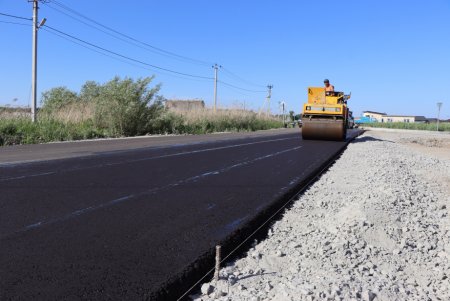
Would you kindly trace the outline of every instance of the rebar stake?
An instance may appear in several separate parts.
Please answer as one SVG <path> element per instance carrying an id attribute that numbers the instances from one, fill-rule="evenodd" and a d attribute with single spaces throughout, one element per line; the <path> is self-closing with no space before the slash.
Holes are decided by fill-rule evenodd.
<path id="1" fill-rule="evenodd" d="M 217 245 L 216 248 L 215 266 L 214 280 L 217 282 L 219 279 L 220 264 L 221 260 L 221 246 L 219 245 Z"/>

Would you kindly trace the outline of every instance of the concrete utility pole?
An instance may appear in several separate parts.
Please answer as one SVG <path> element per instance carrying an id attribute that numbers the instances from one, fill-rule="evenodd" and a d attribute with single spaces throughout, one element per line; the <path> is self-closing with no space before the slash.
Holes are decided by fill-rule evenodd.
<path id="1" fill-rule="evenodd" d="M 37 33 L 38 29 L 37 25 L 38 15 L 38 0 L 33 0 L 33 18 L 32 23 L 33 21 L 32 28 L 32 87 L 31 91 L 32 95 L 31 113 L 32 121 L 34 122 L 36 121 L 36 117 L 37 95 Z"/>
<path id="2" fill-rule="evenodd" d="M 274 85 L 269 84 L 268 86 L 267 84 L 268 91 L 268 95 L 266 99 L 267 105 L 267 113 L 266 113 L 268 117 L 270 114 L 270 104 L 271 94 L 273 86 Z"/>
<path id="3" fill-rule="evenodd" d="M 442 102 L 438 102 L 437 105 L 438 109 L 437 122 L 437 131 L 439 131 L 439 127 L 440 111 L 443 103 Z"/>
<path id="4" fill-rule="evenodd" d="M 37 118 L 37 63 L 37 59 L 38 29 L 43 26 L 46 20 L 45 17 L 38 25 L 38 4 L 39 0 L 28 0 L 28 2 L 33 2 L 32 35 L 32 85 L 31 92 L 32 96 L 31 113 L 32 122 L 36 122 Z"/>
<path id="5" fill-rule="evenodd" d="M 214 112 L 216 112 L 217 108 L 217 89 L 218 73 L 218 69 L 222 67 L 217 64 L 211 67 L 213 68 L 215 73 L 214 80 Z"/>

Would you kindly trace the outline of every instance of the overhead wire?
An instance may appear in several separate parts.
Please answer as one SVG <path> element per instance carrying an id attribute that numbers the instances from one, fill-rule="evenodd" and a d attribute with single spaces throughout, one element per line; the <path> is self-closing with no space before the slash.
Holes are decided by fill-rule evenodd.
<path id="1" fill-rule="evenodd" d="M 14 15 L 4 13 L 0 13 L 0 15 L 13 18 L 25 20 L 30 20 L 31 22 L 32 18 L 28 18 Z"/>
<path id="2" fill-rule="evenodd" d="M 235 74 L 226 68 L 222 66 L 222 72 L 223 70 L 225 74 L 228 74 L 228 76 L 236 79 L 249 85 L 262 88 L 262 87 L 266 87 L 265 85 L 257 84 L 247 80 Z"/>
<path id="3" fill-rule="evenodd" d="M 97 21 L 81 13 L 61 2 L 57 0 L 50 0 L 47 6 L 85 25 L 95 29 L 117 39 L 135 46 L 167 57 L 171 57 L 185 60 L 207 66 L 213 65 L 212 63 L 192 58 L 169 51 L 163 49 L 137 39 L 129 35 L 112 28 Z M 265 86 L 253 83 L 253 82 L 246 80 L 223 67 L 223 71 L 231 77 L 233 77 L 247 84 L 259 87 L 265 87 Z M 223 84 L 239 90 L 250 92 L 266 92 L 264 91 L 258 91 L 242 88 L 222 81 Z M 79 18 L 82 18 L 96 25 L 96 26 L 82 20 Z M 61 10 L 63 9 L 73 14 L 71 15 Z M 50 4 L 54 4 L 62 9 L 59 9 Z M 72 16 L 74 15 L 78 16 L 79 17 Z"/>
<path id="4" fill-rule="evenodd" d="M 128 35 L 120 32 L 80 13 L 64 4 L 56 0 L 52 0 L 44 3 L 49 7 L 92 28 L 93 28 L 122 41 L 158 54 L 177 58 L 199 63 L 203 65 L 212 65 L 203 61 L 176 54 L 143 42 Z M 48 32 L 70 41 L 74 43 L 108 57 L 139 67 L 145 66 L 156 70 L 163 73 L 168 73 L 172 76 L 183 76 L 182 79 L 191 79 L 212 80 L 215 78 L 204 76 L 191 74 L 177 71 L 151 64 L 122 54 L 79 38 L 48 25 L 44 25 L 43 29 Z M 237 86 L 224 81 L 218 80 L 223 85 L 236 90 L 255 93 L 261 93 L 266 91 L 248 89 Z M 250 82 L 222 67 L 225 74 L 247 84 L 259 87 L 264 86 Z M 55 7 L 47 4 L 53 3 L 69 12 L 97 25 L 97 26 L 90 24 Z M 0 13 L 2 16 L 31 21 L 33 19 L 4 13 Z M 15 24 L 15 25 L 30 26 L 30 24 L 0 20 L 0 23 Z M 99 26 L 107 30 L 100 29 Z M 247 95 L 241 92 L 240 94 Z M 143 47 L 142 45 L 148 46 Z"/>
<path id="5" fill-rule="evenodd" d="M 155 46 L 148 43 L 140 40 L 117 30 L 101 23 L 83 14 L 56 0 L 51 0 L 50 2 L 71 13 L 72 14 L 82 18 L 115 34 L 134 42 L 145 46 L 152 49 L 158 53 L 168 55 L 180 59 L 194 63 L 199 64 L 206 66 L 210 66 L 212 63 L 197 59 L 178 54 Z M 100 29 L 96 27 L 90 26 L 98 30 Z M 45 4 L 50 7 L 49 3 Z M 82 23 L 86 24 L 85 22 Z M 118 38 L 117 36 L 114 37 Z"/>
<path id="6" fill-rule="evenodd" d="M 60 37 L 60 38 L 75 44 L 84 48 L 92 51 L 102 55 L 129 65 L 146 70 L 148 70 L 159 73 L 186 80 L 197 81 L 201 81 L 203 82 L 204 80 L 188 77 L 179 76 L 174 74 L 170 74 L 166 72 L 159 70 L 152 69 L 152 68 L 137 64 L 118 57 L 109 54 L 101 51 L 82 43 L 70 38 L 66 36 L 50 30 L 46 29 L 45 26 L 42 29 L 47 32 L 53 35 Z"/>
<path id="7" fill-rule="evenodd" d="M 242 88 L 229 83 L 225 82 L 221 80 L 218 80 L 218 82 L 222 84 L 233 88 L 236 89 L 248 92 L 259 93 L 263 93 L 267 91 L 263 90 L 254 90 Z"/>
<path id="8" fill-rule="evenodd" d="M 81 19 L 63 11 L 63 10 L 57 8 L 50 5 L 46 6 L 62 14 L 87 26 L 105 34 L 109 36 L 119 40 L 123 42 L 159 55 L 175 59 L 179 61 L 186 61 L 186 60 L 163 53 L 144 45 L 141 44 L 143 43 L 137 43 L 129 39 L 124 38 L 107 30 L 101 28 L 97 26 L 84 21 Z"/>
<path id="9" fill-rule="evenodd" d="M 27 26 L 31 26 L 31 24 L 21 23 L 17 22 L 7 21 L 0 20 L 0 23 L 12 24 L 17 25 Z"/>
<path id="10" fill-rule="evenodd" d="M 44 25 L 44 27 L 49 29 L 62 35 L 69 37 L 74 40 L 111 54 L 133 62 L 147 66 L 152 68 L 167 72 L 184 76 L 203 79 L 211 80 L 214 78 L 210 77 L 204 76 L 186 73 L 173 70 L 162 67 L 156 65 L 150 64 L 141 60 L 130 57 L 122 54 L 115 51 L 110 50 L 106 48 L 87 41 L 70 34 L 64 32 L 60 30 L 48 25 Z"/>

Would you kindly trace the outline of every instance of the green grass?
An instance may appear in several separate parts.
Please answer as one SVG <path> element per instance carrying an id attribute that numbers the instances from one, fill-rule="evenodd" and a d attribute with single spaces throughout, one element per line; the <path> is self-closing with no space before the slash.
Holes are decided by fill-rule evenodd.
<path id="1" fill-rule="evenodd" d="M 84 120 L 78 122 L 64 121 L 47 116 L 44 118 L 38 118 L 38 122 L 34 123 L 28 118 L 14 118 L 0 119 L 0 146 L 16 145 L 21 144 L 33 144 L 60 141 L 66 141 L 99 138 L 110 137 L 122 137 L 127 135 L 112 132 L 109 127 L 98 128 L 91 119 Z M 169 112 L 165 112 L 150 121 L 145 126 L 146 130 L 144 134 L 203 134 L 217 132 L 231 132 L 263 130 L 282 127 L 282 123 L 277 120 L 258 116 L 254 113 L 241 116 L 237 116 L 221 114 L 214 118 L 194 119 L 188 119 L 183 116 Z"/>
<path id="2" fill-rule="evenodd" d="M 375 123 L 365 124 L 361 125 L 367 127 L 381 128 L 400 129 L 417 130 L 436 131 L 436 124 L 434 123 L 430 124 L 420 123 L 405 123 L 401 122 L 383 123 L 377 122 Z M 441 122 L 439 125 L 439 131 L 450 131 L 450 123 L 446 122 L 445 123 Z"/>
<path id="3" fill-rule="evenodd" d="M 23 144 L 32 144 L 49 142 L 88 139 L 105 137 L 105 134 L 103 130 L 94 129 L 92 122 L 89 121 L 76 124 L 74 123 L 66 123 L 50 119 L 44 119 L 33 124 L 28 118 L 17 118 L 15 119 L 6 119 L 0 120 L 0 146 Z"/>

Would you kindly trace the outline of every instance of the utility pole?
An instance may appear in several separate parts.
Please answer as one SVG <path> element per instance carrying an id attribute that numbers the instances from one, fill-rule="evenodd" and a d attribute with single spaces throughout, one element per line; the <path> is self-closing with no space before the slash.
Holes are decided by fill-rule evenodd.
<path id="1" fill-rule="evenodd" d="M 438 102 L 437 105 L 438 109 L 437 122 L 437 131 L 439 131 L 439 127 L 440 111 L 443 103 L 442 102 Z"/>
<path id="2" fill-rule="evenodd" d="M 37 117 L 37 63 L 37 59 L 38 29 L 43 26 L 46 20 L 45 17 L 38 25 L 38 4 L 39 0 L 28 0 L 28 2 L 33 2 L 32 35 L 32 85 L 31 92 L 32 96 L 31 113 L 32 121 L 36 123 Z"/>
<path id="3" fill-rule="evenodd" d="M 267 116 L 269 116 L 270 112 L 270 102 L 272 91 L 273 85 L 269 84 L 270 85 L 267 85 L 268 90 L 268 94 L 266 99 L 267 105 Z"/>
<path id="4" fill-rule="evenodd" d="M 218 69 L 222 67 L 216 63 L 215 65 L 211 67 L 214 69 L 214 103 L 214 112 L 216 112 L 217 108 L 217 91 L 218 73 Z"/>
<path id="5" fill-rule="evenodd" d="M 32 28 L 32 87 L 31 91 L 32 95 L 32 101 L 31 108 L 32 122 L 36 122 L 36 117 L 37 95 L 37 33 L 38 29 L 37 25 L 38 15 L 38 0 L 33 0 L 33 18 L 32 23 L 33 21 Z"/>

